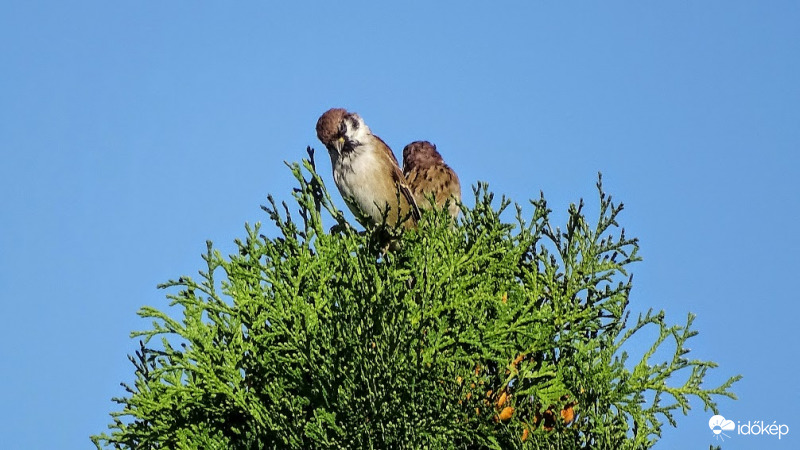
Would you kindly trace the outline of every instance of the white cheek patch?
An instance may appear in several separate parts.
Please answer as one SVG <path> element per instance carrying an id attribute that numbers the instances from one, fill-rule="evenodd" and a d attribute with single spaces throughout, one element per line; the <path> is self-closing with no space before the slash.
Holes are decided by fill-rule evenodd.
<path id="1" fill-rule="evenodd" d="M 358 120 L 357 127 L 352 122 L 346 121 L 345 123 L 346 125 L 345 136 L 349 141 L 356 142 L 362 144 L 366 142 L 368 138 L 371 133 L 369 128 L 363 121 L 359 116 Z"/>

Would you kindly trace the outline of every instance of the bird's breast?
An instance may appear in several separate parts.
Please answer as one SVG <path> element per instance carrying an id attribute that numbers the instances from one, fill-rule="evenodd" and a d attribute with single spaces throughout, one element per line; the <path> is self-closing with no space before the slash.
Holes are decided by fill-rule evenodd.
<path id="1" fill-rule="evenodd" d="M 340 192 L 347 202 L 356 205 L 365 213 L 373 217 L 380 216 L 379 206 L 385 208 L 386 204 L 394 205 L 397 201 L 395 184 L 387 167 L 387 162 L 382 160 L 378 150 L 367 146 L 362 146 L 353 151 L 341 155 L 334 165 L 334 181 Z"/>

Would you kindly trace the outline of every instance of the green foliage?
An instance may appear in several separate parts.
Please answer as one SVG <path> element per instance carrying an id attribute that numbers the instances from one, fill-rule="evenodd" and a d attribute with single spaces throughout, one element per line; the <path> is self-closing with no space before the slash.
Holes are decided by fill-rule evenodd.
<path id="1" fill-rule="evenodd" d="M 599 214 L 592 226 L 583 214 L 583 202 L 571 206 L 565 230 L 553 228 L 544 197 L 531 201 L 533 215 L 526 221 L 519 205 L 513 224 L 500 218 L 511 203 L 504 198 L 497 203 L 484 183 L 474 189 L 475 208 L 462 208 L 463 216 L 455 227 L 445 212 L 426 213 L 416 230 L 407 231 L 388 253 L 376 251 L 379 231 L 356 232 L 336 207 L 315 170 L 312 158 L 289 166 L 301 186 L 294 193 L 300 216 L 294 219 L 287 204 L 277 205 L 270 196 L 266 211 L 277 229 L 277 238 L 260 235 L 260 225 L 246 226 L 247 237 L 237 241 L 238 253 L 225 258 L 209 244 L 200 282 L 185 276 L 160 286 L 177 289 L 168 313 L 144 306 L 139 315 L 153 320 L 151 329 L 132 334 L 144 340 L 133 361 L 136 378 L 126 397 L 114 399 L 122 409 L 112 414 L 111 433 L 91 437 L 99 448 L 420 448 L 641 449 L 651 447 L 661 435 L 664 420 L 676 427 L 674 411 L 687 412 L 692 395 L 716 412 L 714 394 L 734 398 L 729 388 L 740 377 L 733 377 L 717 388 L 703 388 L 703 378 L 714 363 L 687 359 L 686 340 L 695 335 L 690 314 L 685 325 L 667 325 L 663 312 L 647 312 L 628 326 L 628 300 L 632 285 L 628 266 L 639 259 L 637 241 L 618 230 L 617 218 L 623 206 L 614 204 L 598 180 Z M 629 362 L 624 348 L 646 326 L 659 330 L 657 339 L 639 361 Z M 663 362 L 651 362 L 657 349 L 674 347 L 674 355 Z M 675 374 L 684 374 L 684 384 L 667 384 Z M 323 214 L 336 222 L 330 232 L 323 224 Z"/>

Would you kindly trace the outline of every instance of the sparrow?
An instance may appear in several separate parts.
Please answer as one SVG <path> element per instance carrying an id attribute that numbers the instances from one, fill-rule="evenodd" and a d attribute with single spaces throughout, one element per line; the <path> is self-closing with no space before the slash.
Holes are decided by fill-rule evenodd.
<path id="1" fill-rule="evenodd" d="M 419 217 L 419 210 L 396 158 L 387 144 L 377 136 L 373 135 L 370 129 L 358 114 L 349 112 L 341 108 L 333 108 L 323 113 L 316 125 L 317 136 L 327 149 L 331 159 L 334 181 L 345 202 L 356 218 L 363 226 L 369 227 L 383 224 L 385 214 L 386 225 L 394 226 L 401 224 L 406 228 L 414 227 Z"/>
<path id="2" fill-rule="evenodd" d="M 436 207 L 443 208 L 446 204 L 450 215 L 454 218 L 460 213 L 461 190 L 460 183 L 457 175 L 444 161 L 434 145 L 427 141 L 416 141 L 407 145 L 403 151 L 403 171 L 413 196 L 421 209 L 430 209 L 431 204 L 430 195 L 434 199 Z"/>

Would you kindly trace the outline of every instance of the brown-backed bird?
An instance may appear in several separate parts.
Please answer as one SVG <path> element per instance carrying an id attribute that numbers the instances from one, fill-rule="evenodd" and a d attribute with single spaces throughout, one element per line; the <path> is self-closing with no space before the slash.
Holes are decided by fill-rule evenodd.
<path id="1" fill-rule="evenodd" d="M 430 196 L 435 200 L 435 206 L 441 208 L 449 201 L 448 212 L 454 219 L 460 211 L 461 191 L 459 179 L 455 172 L 446 164 L 434 145 L 427 141 L 415 141 L 405 147 L 403 151 L 403 171 L 410 189 L 419 207 L 428 210 L 431 206 Z"/>

